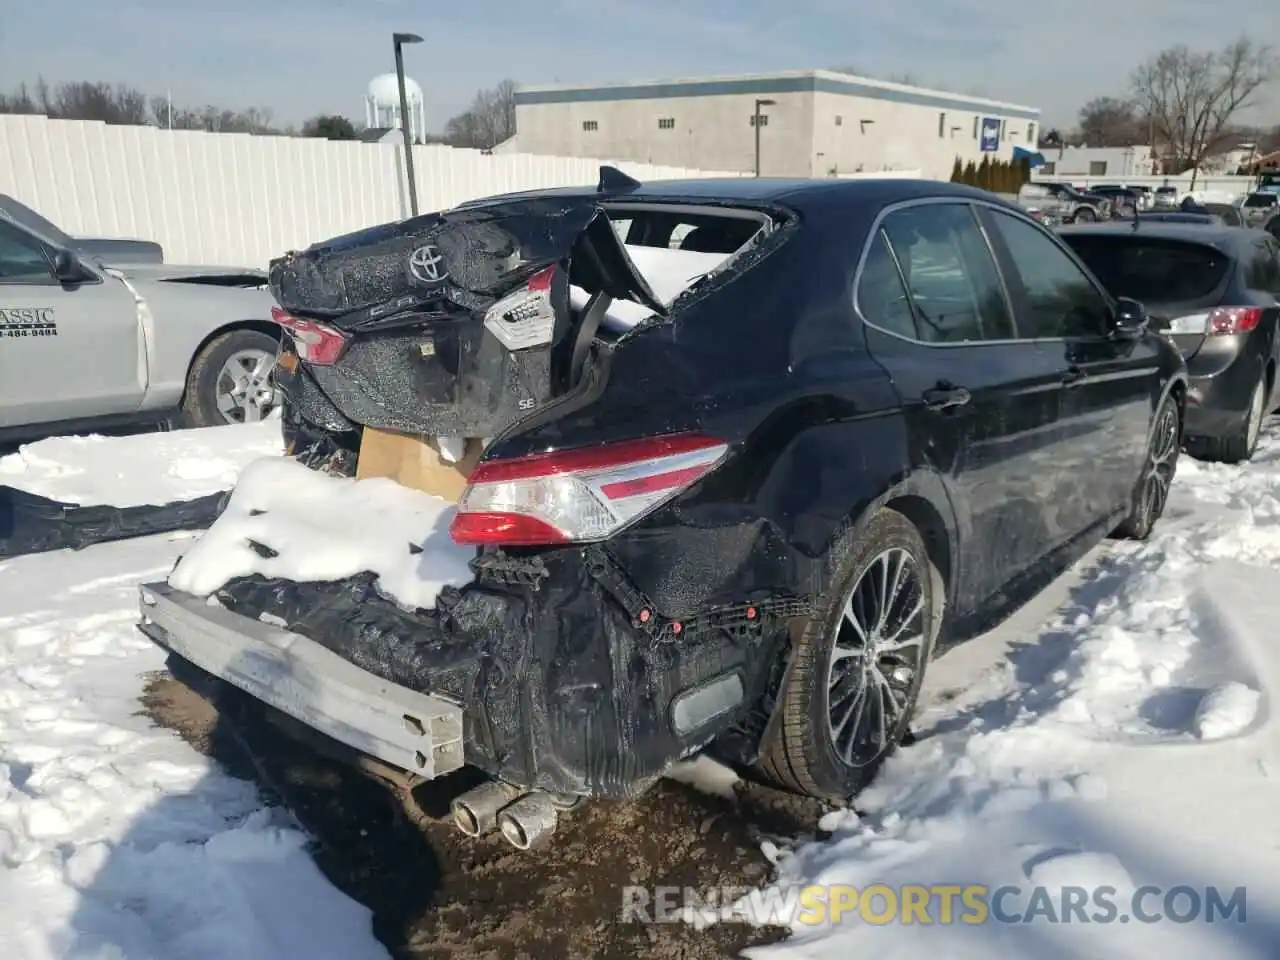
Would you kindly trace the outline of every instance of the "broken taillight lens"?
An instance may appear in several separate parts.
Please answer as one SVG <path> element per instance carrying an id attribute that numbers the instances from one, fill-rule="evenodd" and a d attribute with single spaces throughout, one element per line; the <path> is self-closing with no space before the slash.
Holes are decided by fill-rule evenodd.
<path id="1" fill-rule="evenodd" d="M 297 355 L 302 361 L 317 366 L 333 365 L 339 360 L 347 345 L 348 339 L 344 333 L 326 325 L 314 321 L 292 316 L 279 307 L 271 307 L 271 319 L 284 329 L 293 341 Z"/>
<path id="2" fill-rule="evenodd" d="M 513 351 L 544 345 L 552 342 L 556 317 L 552 294 L 552 287 L 556 274 L 556 266 L 552 265 L 530 277 L 523 286 L 499 300 L 486 312 L 484 325 L 508 350 Z"/>
<path id="3" fill-rule="evenodd" d="M 449 532 L 456 543 L 470 545 L 519 546 L 547 545 L 604 539 L 692 486 L 721 463 L 729 450 L 727 442 L 701 434 L 687 433 L 620 442 L 593 447 L 481 463 L 473 470 Z"/>
<path id="4" fill-rule="evenodd" d="M 1230 335 L 1249 332 L 1257 327 L 1262 319 L 1262 307 L 1219 307 L 1208 311 L 1174 318 L 1170 321 L 1169 334 L 1196 334 L 1210 336 Z"/>

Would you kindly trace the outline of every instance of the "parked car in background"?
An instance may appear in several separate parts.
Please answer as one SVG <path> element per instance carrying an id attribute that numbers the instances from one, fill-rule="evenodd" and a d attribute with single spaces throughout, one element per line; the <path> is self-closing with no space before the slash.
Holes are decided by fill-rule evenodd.
<path id="1" fill-rule="evenodd" d="M 1244 198 L 1240 207 L 1245 226 L 1254 227 L 1260 227 L 1269 222 L 1280 210 L 1280 194 L 1268 192 L 1253 192 Z"/>
<path id="2" fill-rule="evenodd" d="M 431 716 L 457 722 L 466 761 L 554 822 L 556 797 L 635 796 L 677 761 L 708 745 L 799 792 L 841 803 L 864 786 L 907 728 L 932 654 L 987 627 L 1023 603 L 1060 567 L 1109 533 L 1145 538 L 1162 512 L 1176 464 L 1186 381 L 1182 356 L 1149 328 L 1141 304 L 1109 295 L 1062 242 L 1020 210 L 979 189 L 923 180 L 709 180 L 640 184 L 613 172 L 597 186 L 503 196 L 340 238 L 272 262 L 280 322 L 294 342 L 281 351 L 291 450 L 318 469 L 356 470 L 370 435 L 448 436 L 464 420 L 468 436 L 495 436 L 472 468 L 450 529 L 455 543 L 476 547 L 473 574 L 441 610 L 409 613 L 365 588 L 241 577 L 216 590 L 217 604 L 168 582 L 142 587 L 142 629 L 170 652 L 176 674 L 206 672 L 393 765 L 431 777 L 446 773 L 446 761 L 422 774 L 430 734 L 382 704 L 432 700 Z M 376 697 L 326 697 L 359 673 Z M 483 820 L 454 805 L 460 827 L 471 834 Z M 279 697 L 270 678 L 308 676 Z M 254 537 L 274 551 L 268 515 Z M 529 830 L 502 827 L 506 839 L 523 846 Z M 669 240 L 680 225 L 692 227 L 675 250 Z"/>
<path id="3" fill-rule="evenodd" d="M 1147 208 L 1149 200 L 1144 194 L 1132 188 L 1116 185 L 1091 185 L 1088 190 L 1088 194 L 1105 198 L 1110 201 L 1115 217 L 1132 217 L 1139 211 Z"/>
<path id="4" fill-rule="evenodd" d="M 1275 375 L 1280 358 L 1280 242 L 1266 232 L 1228 227 L 1142 220 L 1138 228 L 1107 226 L 1061 228 L 1060 235 L 1113 294 L 1143 301 L 1154 329 L 1167 334 L 1186 359 L 1190 381 L 1187 397 L 1185 430 L 1188 450 L 1201 458 L 1237 462 L 1250 459 L 1256 449 L 1263 418 L 1280 404 Z"/>
<path id="5" fill-rule="evenodd" d="M 55 433 L 126 425 L 165 424 L 205 426 L 252 421 L 272 415 L 279 405 L 273 377 L 280 330 L 269 318 L 273 302 L 263 270 L 189 267 L 162 264 L 160 250 L 126 241 L 74 241 L 55 227 L 47 234 L 28 216 L 14 217 L 8 204 L 0 206 L 0 439 L 11 441 Z"/>
<path id="6" fill-rule="evenodd" d="M 1175 187 L 1166 185 L 1155 188 L 1152 200 L 1151 209 L 1172 209 L 1177 207 L 1181 201 L 1180 191 Z"/>
<path id="7" fill-rule="evenodd" d="M 114 264 L 164 263 L 164 253 L 161 245 L 152 241 L 133 239 L 79 238 L 70 236 L 26 205 L 11 196 L 0 194 L 0 215 L 46 238 L 60 247 L 76 253 L 81 256 L 100 257 Z"/>
<path id="8" fill-rule="evenodd" d="M 1064 222 L 1090 222 L 1110 219 L 1113 215 L 1113 204 L 1111 199 L 1079 190 L 1069 184 L 1049 181 L 1033 181 L 1034 185 L 1045 189 L 1060 203 Z"/>
<path id="9" fill-rule="evenodd" d="M 1067 185 L 1034 180 L 1023 185 L 1017 195 L 1017 203 L 1043 223 L 1050 226 L 1061 223 L 1086 222 L 1111 219 L 1111 202 L 1103 198 L 1092 200 Z"/>

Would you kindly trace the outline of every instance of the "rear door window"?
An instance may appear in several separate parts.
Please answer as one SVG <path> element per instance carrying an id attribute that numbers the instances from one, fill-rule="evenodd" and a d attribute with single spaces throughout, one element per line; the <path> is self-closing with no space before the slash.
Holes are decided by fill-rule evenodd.
<path id="1" fill-rule="evenodd" d="M 880 328 L 908 339 L 921 340 L 910 299 L 897 263 L 883 229 L 878 229 L 872 240 L 862 269 L 857 295 L 857 304 L 863 318 Z"/>
<path id="2" fill-rule="evenodd" d="M 1131 235 L 1064 234 L 1063 238 L 1113 296 L 1132 298 L 1145 303 L 1176 303 L 1203 300 L 1214 294 L 1227 276 L 1231 261 L 1228 255 L 1210 246 L 1193 242 Z"/>
<path id="3" fill-rule="evenodd" d="M 991 209 L 988 214 L 1014 268 L 1023 295 L 1018 324 L 1021 335 L 1029 339 L 1050 339 L 1100 336 L 1104 334 L 1111 311 L 1110 304 L 1085 273 L 1043 228 L 1017 217 Z M 1010 287 L 1014 286 L 1014 278 L 1010 278 Z"/>
<path id="4" fill-rule="evenodd" d="M 1014 339 L 1015 333 L 1011 311 L 993 257 L 969 205 L 956 203 L 929 203 L 893 211 L 884 218 L 881 231 L 898 264 L 909 293 L 919 339 L 933 343 L 956 343 Z"/>

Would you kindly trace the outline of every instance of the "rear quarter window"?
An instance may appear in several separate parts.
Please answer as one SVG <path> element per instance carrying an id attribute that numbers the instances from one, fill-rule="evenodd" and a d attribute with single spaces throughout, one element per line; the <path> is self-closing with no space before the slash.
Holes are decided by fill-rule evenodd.
<path id="1" fill-rule="evenodd" d="M 1128 297 L 1144 302 L 1177 302 L 1203 299 L 1213 293 L 1227 276 L 1231 263 L 1229 256 L 1214 248 L 1193 242 L 1129 236 L 1063 235 L 1062 239 L 1067 242 L 1113 297 Z"/>

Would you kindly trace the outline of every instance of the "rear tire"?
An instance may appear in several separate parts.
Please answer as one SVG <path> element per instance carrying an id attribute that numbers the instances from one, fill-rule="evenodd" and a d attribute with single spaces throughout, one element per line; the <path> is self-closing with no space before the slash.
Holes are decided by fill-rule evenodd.
<path id="1" fill-rule="evenodd" d="M 1176 472 L 1181 436 L 1181 418 L 1176 400 L 1169 395 L 1163 401 L 1154 420 L 1142 471 L 1132 493 L 1130 514 L 1115 531 L 1115 536 L 1135 540 L 1146 540 L 1162 515 L 1167 504 L 1169 492 Z"/>
<path id="2" fill-rule="evenodd" d="M 796 646 L 792 666 L 778 697 L 776 729 L 761 749 L 760 768 L 763 774 L 784 788 L 829 802 L 843 803 L 870 783 L 882 762 L 902 740 L 913 714 L 939 625 L 941 605 L 935 596 L 939 581 L 919 531 L 908 519 L 892 509 L 881 509 L 854 539 L 838 549 L 830 588 L 815 601 L 815 611 Z"/>
<path id="3" fill-rule="evenodd" d="M 278 341 L 265 333 L 250 329 L 235 329 L 214 337 L 197 355 L 190 368 L 181 413 L 182 425 L 189 427 L 208 427 L 267 419 L 277 414 L 280 404 L 279 394 L 274 385 L 274 365 L 279 346 Z M 274 399 L 267 400 L 267 390 Z"/>
<path id="4" fill-rule="evenodd" d="M 1260 376 L 1251 396 L 1250 404 L 1244 420 L 1236 432 L 1224 437 L 1208 438 L 1197 438 L 1188 444 L 1189 451 L 1199 459 L 1234 464 L 1251 460 L 1259 444 L 1262 423 L 1267 413 L 1265 409 L 1268 387 L 1265 375 Z"/>

